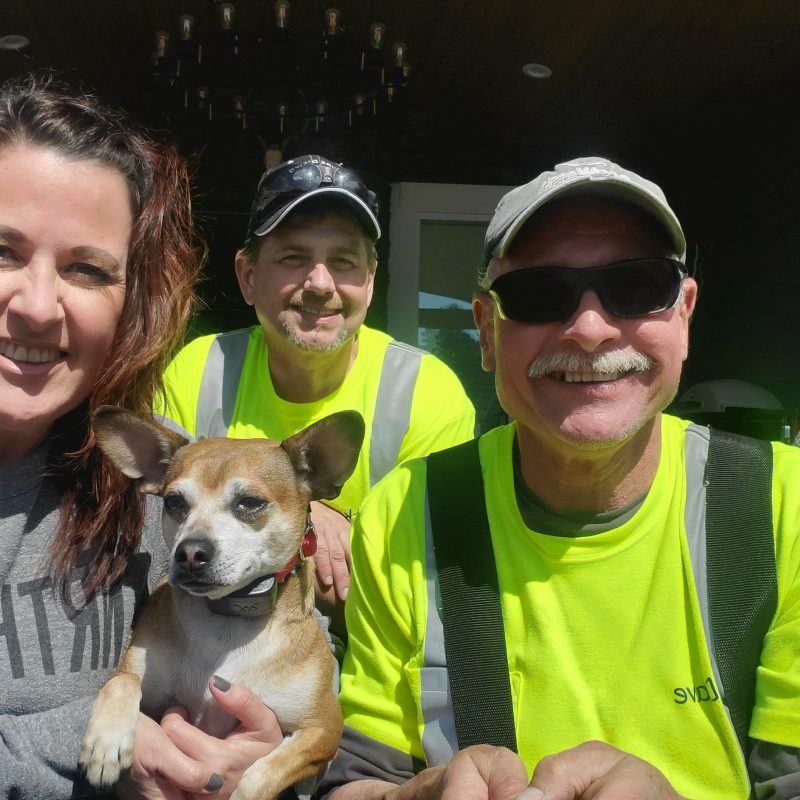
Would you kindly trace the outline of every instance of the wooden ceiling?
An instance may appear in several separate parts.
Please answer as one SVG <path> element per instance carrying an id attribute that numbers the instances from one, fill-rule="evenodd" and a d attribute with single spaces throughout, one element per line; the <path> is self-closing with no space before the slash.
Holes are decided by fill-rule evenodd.
<path id="1" fill-rule="evenodd" d="M 601 0 L 337 0 L 350 42 L 366 44 L 369 24 L 378 19 L 387 25 L 387 44 L 405 40 L 412 69 L 405 136 L 392 139 L 390 153 L 377 149 L 387 179 L 511 181 L 520 168 L 549 157 L 582 152 L 638 152 L 647 160 L 726 131 L 726 137 L 752 136 L 751 131 L 786 124 L 795 101 L 800 58 L 800 4 L 792 0 Z M 209 0 L 6 0 L 0 6 L 0 34 L 20 33 L 31 39 L 27 62 L 5 52 L 0 59 L 0 76 L 6 76 L 32 60 L 35 65 L 69 69 L 119 102 L 136 105 L 156 29 L 177 32 L 177 16 L 188 11 L 197 17 L 201 31 L 215 25 L 215 2 Z M 272 0 L 236 0 L 236 28 L 244 36 L 256 36 L 272 18 Z M 290 20 L 294 30 L 320 31 L 325 0 L 293 0 Z M 546 64 L 553 72 L 548 80 L 533 80 L 523 75 L 522 65 L 531 62 Z"/>

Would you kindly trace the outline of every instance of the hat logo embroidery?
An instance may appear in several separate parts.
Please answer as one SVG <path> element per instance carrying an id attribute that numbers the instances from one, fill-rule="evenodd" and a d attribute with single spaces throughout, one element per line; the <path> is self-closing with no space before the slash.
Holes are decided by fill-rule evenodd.
<path id="1" fill-rule="evenodd" d="M 594 167 L 581 167 L 570 170 L 568 173 L 562 173 L 553 175 L 544 182 L 539 192 L 541 194 L 547 193 L 565 184 L 572 182 L 578 178 L 615 178 L 621 180 L 628 180 L 627 176 L 618 173 L 611 170 Z"/>

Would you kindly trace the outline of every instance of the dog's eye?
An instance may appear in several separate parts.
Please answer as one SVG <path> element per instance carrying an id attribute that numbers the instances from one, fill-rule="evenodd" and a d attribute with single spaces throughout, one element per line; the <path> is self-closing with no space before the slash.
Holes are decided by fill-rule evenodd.
<path id="1" fill-rule="evenodd" d="M 236 498 L 233 504 L 235 512 L 242 515 L 250 516 L 258 513 L 264 510 L 267 506 L 267 502 L 261 498 L 253 496 L 241 495 Z"/>
<path id="2" fill-rule="evenodd" d="M 179 494 L 171 494 L 164 497 L 164 506 L 165 510 L 170 516 L 177 517 L 184 517 L 188 512 L 188 505 L 183 497 Z"/>

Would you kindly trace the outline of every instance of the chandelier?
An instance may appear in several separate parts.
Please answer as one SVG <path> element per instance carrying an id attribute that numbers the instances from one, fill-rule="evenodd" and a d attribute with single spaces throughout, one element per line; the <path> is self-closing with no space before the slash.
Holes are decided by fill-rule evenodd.
<path id="1" fill-rule="evenodd" d="M 215 136 L 243 132 L 256 135 L 264 142 L 282 143 L 293 135 L 328 135 L 363 129 L 399 108 L 410 76 L 406 44 L 399 40 L 387 46 L 385 24 L 375 20 L 359 42 L 350 37 L 341 11 L 334 7 L 326 8 L 315 31 L 299 31 L 292 24 L 291 0 L 276 0 L 269 9 L 268 18 L 254 30 L 239 30 L 236 5 L 232 2 L 212 3 L 213 11 L 205 21 L 190 13 L 180 14 L 172 31 L 156 30 L 150 84 L 142 99 L 157 121 L 170 127 L 184 142 L 203 142 Z"/>

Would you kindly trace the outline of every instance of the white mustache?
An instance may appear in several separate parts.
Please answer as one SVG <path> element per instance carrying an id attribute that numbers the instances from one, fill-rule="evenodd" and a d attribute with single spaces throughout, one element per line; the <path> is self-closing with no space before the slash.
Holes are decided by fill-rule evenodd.
<path id="1" fill-rule="evenodd" d="M 650 370 L 653 366 L 653 360 L 638 352 L 632 351 L 616 350 L 595 355 L 582 353 L 567 353 L 563 352 L 553 353 L 538 357 L 528 366 L 528 377 L 538 379 L 555 372 L 607 374 L 630 372 L 644 372 Z"/>

